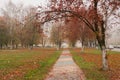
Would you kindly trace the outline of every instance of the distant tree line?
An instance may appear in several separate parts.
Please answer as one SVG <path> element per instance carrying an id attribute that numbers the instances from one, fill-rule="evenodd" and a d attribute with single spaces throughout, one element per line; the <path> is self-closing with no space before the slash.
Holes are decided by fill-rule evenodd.
<path id="1" fill-rule="evenodd" d="M 2 12 L 2 16 L 0 18 L 0 49 L 14 49 L 19 47 L 17 46 L 20 46 L 26 48 L 32 48 L 34 44 L 35 44 L 35 45 L 39 43 L 40 34 L 40 30 L 39 28 L 40 24 L 37 23 L 35 15 L 36 13 L 36 8 L 31 6 L 27 7 L 24 7 L 23 4 L 20 4 L 16 5 L 10 1 L 9 1 L 5 7 L 1 10 Z"/>

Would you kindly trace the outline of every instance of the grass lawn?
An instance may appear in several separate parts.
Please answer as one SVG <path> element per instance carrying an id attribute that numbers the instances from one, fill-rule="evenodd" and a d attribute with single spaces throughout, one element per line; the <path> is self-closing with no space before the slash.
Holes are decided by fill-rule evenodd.
<path id="1" fill-rule="evenodd" d="M 0 50 L 0 80 L 43 80 L 48 72 L 51 68 L 52 66 L 58 58 L 61 52 L 62 51 L 57 51 L 54 49 L 37 49 L 29 50 L 26 49 L 22 50 Z"/>
<path id="2" fill-rule="evenodd" d="M 80 53 L 80 49 L 73 49 L 71 52 L 75 61 L 80 67 L 84 72 L 87 78 L 87 80 L 120 80 L 120 52 L 108 51 L 108 61 L 110 69 L 109 71 L 104 71 L 100 70 L 102 66 L 101 51 L 96 49 L 85 49 L 84 53 Z"/>

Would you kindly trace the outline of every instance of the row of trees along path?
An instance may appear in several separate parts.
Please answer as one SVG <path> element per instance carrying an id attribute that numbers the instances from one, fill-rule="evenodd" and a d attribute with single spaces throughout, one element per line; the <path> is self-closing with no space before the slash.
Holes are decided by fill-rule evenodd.
<path id="1" fill-rule="evenodd" d="M 69 19 L 69 17 L 75 17 L 79 19 L 80 20 L 82 20 L 79 22 L 84 22 L 89 29 L 94 33 L 100 47 L 102 55 L 102 69 L 104 70 L 108 70 L 109 68 L 108 69 L 108 64 L 106 50 L 106 31 L 110 28 L 108 28 L 110 24 L 107 22 L 109 21 L 111 16 L 114 16 L 114 19 L 118 20 L 117 19 L 114 15 L 116 15 L 119 19 L 119 14 L 116 13 L 119 13 L 120 5 L 120 1 L 118 0 L 88 0 L 87 4 L 88 3 L 90 3 L 89 5 L 84 3 L 84 0 L 49 0 L 49 4 L 47 6 L 46 10 L 43 11 L 43 8 L 40 6 L 38 7 L 40 11 L 38 12 L 36 16 L 38 16 L 36 17 L 42 20 L 39 22 L 43 23 L 53 20 L 58 21 L 60 19 Z"/>
<path id="2" fill-rule="evenodd" d="M 53 68 L 49 74 L 48 75 L 46 79 L 44 80 L 85 80 L 85 77 L 81 69 L 77 66 L 73 60 L 71 55 L 69 51 L 68 50 L 64 50 L 59 58 L 53 67 Z"/>

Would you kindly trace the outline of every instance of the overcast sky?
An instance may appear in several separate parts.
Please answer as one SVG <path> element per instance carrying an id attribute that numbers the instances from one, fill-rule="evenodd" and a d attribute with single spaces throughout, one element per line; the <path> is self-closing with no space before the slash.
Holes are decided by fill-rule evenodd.
<path id="1" fill-rule="evenodd" d="M 38 5 L 42 6 L 40 5 L 44 6 L 47 2 L 49 0 L 0 0 L 0 16 L 1 14 L 1 8 L 4 8 L 9 1 L 11 1 L 15 4 L 19 4 L 20 3 L 24 4 L 24 6 L 30 6 L 28 5 L 32 6 L 36 6 L 37 8 Z"/>
<path id="2" fill-rule="evenodd" d="M 12 2 L 16 4 L 21 3 L 22 3 L 26 6 L 30 5 L 37 6 L 41 4 L 42 4 L 42 5 L 46 3 L 47 0 L 11 0 Z M 10 2 L 8 1 L 10 0 L 0 0 L 0 8 L 4 7 L 6 3 Z"/>

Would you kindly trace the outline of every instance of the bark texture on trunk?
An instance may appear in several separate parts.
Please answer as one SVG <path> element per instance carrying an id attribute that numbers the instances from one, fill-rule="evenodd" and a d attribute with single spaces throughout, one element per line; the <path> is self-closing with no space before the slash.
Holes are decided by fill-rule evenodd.
<path id="1" fill-rule="evenodd" d="M 11 50 L 14 49 L 13 44 L 13 40 L 11 40 L 10 44 L 10 48 Z"/>
<path id="2" fill-rule="evenodd" d="M 84 52 L 84 41 L 82 40 L 81 52 Z"/>
<path id="3" fill-rule="evenodd" d="M 56 48 L 58 50 L 60 50 L 60 48 L 58 44 Z"/>
<path id="4" fill-rule="evenodd" d="M 105 39 L 104 37 L 101 41 L 99 37 L 98 36 L 97 40 L 98 38 L 98 42 L 102 53 L 102 69 L 104 70 L 108 70 L 109 69 L 108 64 L 107 53 L 105 43 Z"/>
<path id="5" fill-rule="evenodd" d="M 104 70 L 108 70 L 108 65 L 107 54 L 106 49 L 103 45 L 102 52 L 102 69 Z"/>
<path id="6" fill-rule="evenodd" d="M 84 52 L 84 46 L 82 46 L 81 52 Z"/>

